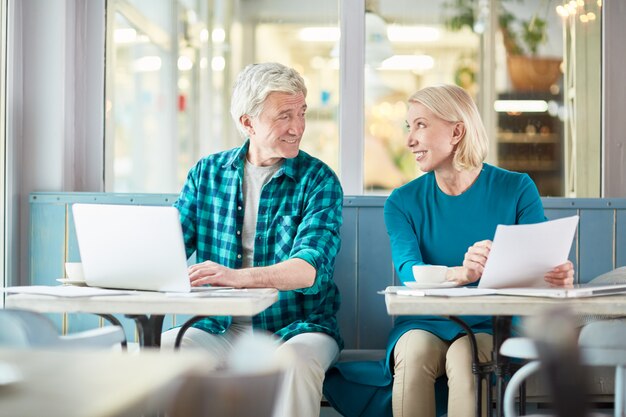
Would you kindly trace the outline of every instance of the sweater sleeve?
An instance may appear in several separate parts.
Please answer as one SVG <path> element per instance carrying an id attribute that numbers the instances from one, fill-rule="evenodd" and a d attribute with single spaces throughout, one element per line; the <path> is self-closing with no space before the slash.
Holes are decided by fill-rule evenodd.
<path id="1" fill-rule="evenodd" d="M 517 215 L 516 222 L 518 224 L 526 224 L 539 223 L 547 220 L 545 216 L 543 207 L 537 187 L 530 177 L 525 173 L 521 178 L 519 194 L 516 211 Z"/>
<path id="2" fill-rule="evenodd" d="M 402 282 L 413 281 L 412 266 L 415 265 L 424 264 L 419 245 L 419 241 L 414 224 L 414 220 L 404 206 L 404 201 L 399 192 L 394 191 L 387 200 L 384 207 L 384 215 L 385 223 L 390 240 L 392 257 L 395 268 Z"/>

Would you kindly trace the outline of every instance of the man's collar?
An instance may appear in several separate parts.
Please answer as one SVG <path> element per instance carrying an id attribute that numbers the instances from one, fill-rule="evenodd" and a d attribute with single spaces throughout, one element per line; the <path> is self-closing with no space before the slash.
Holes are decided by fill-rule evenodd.
<path id="1" fill-rule="evenodd" d="M 245 159 L 248 151 L 249 145 L 249 139 L 247 139 L 242 146 L 234 152 L 231 158 L 223 167 L 231 167 L 238 168 L 243 167 L 245 163 Z"/>
<path id="2" fill-rule="evenodd" d="M 239 168 L 243 169 L 250 142 L 248 138 L 243 145 L 237 150 L 236 150 L 231 158 L 223 167 L 231 167 L 239 169 Z M 296 173 L 298 165 L 298 156 L 294 157 L 296 158 L 284 159 L 283 163 L 281 167 L 277 172 L 276 175 L 282 175 L 283 173 L 289 177 L 295 180 L 296 178 Z"/>

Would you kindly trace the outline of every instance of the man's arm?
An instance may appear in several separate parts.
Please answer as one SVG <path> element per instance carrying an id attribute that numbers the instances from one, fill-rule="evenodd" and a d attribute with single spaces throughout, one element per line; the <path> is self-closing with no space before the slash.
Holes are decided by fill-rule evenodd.
<path id="1" fill-rule="evenodd" d="M 190 267 L 190 278 L 192 285 L 197 286 L 207 284 L 240 288 L 276 288 L 280 290 L 301 290 L 308 293 L 315 293 L 319 291 L 321 281 L 332 279 L 335 258 L 340 246 L 339 230 L 342 222 L 342 211 L 343 193 L 336 177 L 328 172 L 303 198 L 305 205 L 300 223 L 288 252 L 283 260 L 273 265 L 240 269 L 233 269 L 208 261 Z"/>
<path id="2" fill-rule="evenodd" d="M 238 288 L 275 288 L 279 290 L 291 290 L 311 287 L 315 281 L 316 271 L 314 267 L 304 260 L 297 258 L 293 258 L 271 266 L 240 269 L 231 269 L 210 261 L 194 265 L 189 268 L 191 286 L 211 285 L 220 286 L 228 286 Z"/>

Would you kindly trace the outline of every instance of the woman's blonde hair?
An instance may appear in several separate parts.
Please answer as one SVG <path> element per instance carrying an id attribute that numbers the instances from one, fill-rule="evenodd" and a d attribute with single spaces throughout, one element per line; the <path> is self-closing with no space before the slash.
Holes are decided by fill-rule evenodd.
<path id="1" fill-rule="evenodd" d="M 487 154 L 489 143 L 486 132 L 476 105 L 468 93 L 460 87 L 453 85 L 441 84 L 424 88 L 411 95 L 408 103 L 420 103 L 426 107 L 442 120 L 455 123 L 462 122 L 465 128 L 465 133 L 458 144 L 453 159 L 453 165 L 455 169 L 464 170 L 476 168 L 481 166 Z"/>

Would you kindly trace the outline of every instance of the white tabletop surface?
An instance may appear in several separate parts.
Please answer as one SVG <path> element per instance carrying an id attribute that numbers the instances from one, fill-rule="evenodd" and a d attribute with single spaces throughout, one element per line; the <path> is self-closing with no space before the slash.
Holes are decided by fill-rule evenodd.
<path id="1" fill-rule="evenodd" d="M 25 294 L 9 294 L 6 298 L 6 307 L 11 308 L 20 308 L 43 312 L 91 313 L 108 314 L 143 314 L 150 315 L 183 314 L 209 316 L 253 316 L 261 312 L 278 300 L 278 291 L 274 289 L 248 289 L 246 290 L 234 290 L 234 293 L 221 296 L 209 296 L 189 298 L 171 296 L 163 293 L 142 291 L 138 291 L 133 294 L 67 298 L 47 295 Z"/>
<path id="2" fill-rule="evenodd" d="M 483 315 L 522 316 L 539 314 L 550 308 L 561 306 L 567 307 L 573 312 L 579 314 L 592 314 L 616 316 L 626 316 L 626 295 L 616 295 L 570 299 L 558 299 L 535 297 L 529 297 L 494 295 L 459 297 L 410 296 L 386 293 L 385 300 L 389 315 Z"/>
<path id="3" fill-rule="evenodd" d="M 0 417 L 102 417 L 146 415 L 163 409 L 176 391 L 177 384 L 184 376 L 209 372 L 205 356 L 196 352 L 174 353 L 144 351 L 138 354 L 104 351 L 93 352 L 81 351 L 69 351 L 14 350 L 0 349 L 0 361 L 16 368 L 20 376 L 14 383 L 0 386 Z"/>

